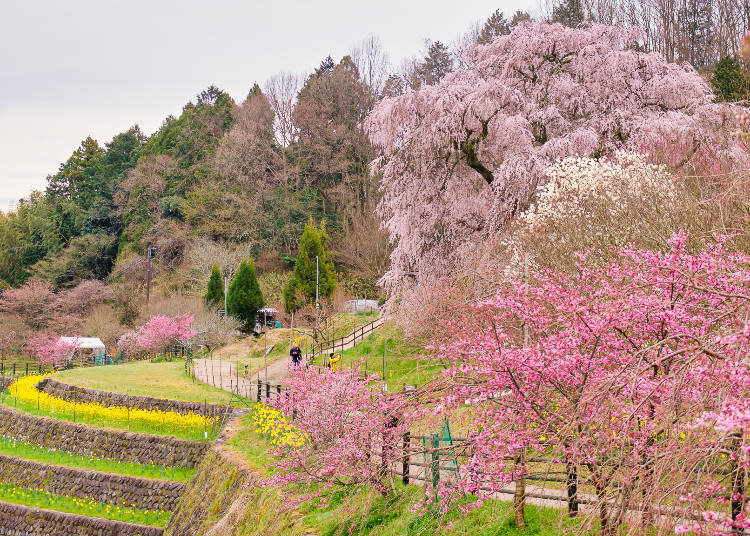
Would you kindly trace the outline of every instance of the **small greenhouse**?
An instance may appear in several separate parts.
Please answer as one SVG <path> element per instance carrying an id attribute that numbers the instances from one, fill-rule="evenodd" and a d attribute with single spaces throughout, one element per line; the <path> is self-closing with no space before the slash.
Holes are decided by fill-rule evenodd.
<path id="1" fill-rule="evenodd" d="M 67 358 L 67 365 L 80 365 L 105 364 L 106 349 L 104 343 L 97 337 L 68 337 L 62 336 L 59 340 L 60 344 L 71 348 Z"/>

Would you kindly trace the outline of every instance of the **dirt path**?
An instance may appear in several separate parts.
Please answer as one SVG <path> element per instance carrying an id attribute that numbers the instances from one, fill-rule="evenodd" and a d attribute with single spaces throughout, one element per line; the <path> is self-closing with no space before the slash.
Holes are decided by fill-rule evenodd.
<path id="1" fill-rule="evenodd" d="M 202 359 L 194 361 L 194 372 L 197 379 L 212 386 L 250 398 L 257 394 L 257 380 L 273 384 L 280 384 L 288 374 L 290 359 L 287 355 L 269 361 L 266 366 L 256 366 L 252 371 L 240 365 L 223 359 Z M 329 346 L 323 350 L 323 353 L 330 351 L 342 351 L 353 347 L 385 322 L 385 317 L 379 317 L 374 322 L 358 329 L 346 336 L 331 342 Z M 250 340 L 221 349 L 216 352 L 217 357 L 231 358 L 233 352 L 248 352 L 256 342 Z M 306 353 L 303 359 L 309 360 L 311 355 Z"/>
<path id="2" fill-rule="evenodd" d="M 196 379 L 202 382 L 224 390 L 244 396 L 251 397 L 252 389 L 252 382 L 238 374 L 237 366 L 233 363 L 220 360 L 201 359 L 194 361 L 194 372 Z"/>

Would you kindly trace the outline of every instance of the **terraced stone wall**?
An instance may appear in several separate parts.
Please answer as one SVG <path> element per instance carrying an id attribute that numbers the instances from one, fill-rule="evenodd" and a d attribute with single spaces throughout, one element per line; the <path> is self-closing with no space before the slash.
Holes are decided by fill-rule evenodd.
<path id="1" fill-rule="evenodd" d="M 163 536 L 163 529 L 70 514 L 0 502 L 0 535 L 5 536 Z"/>
<path id="2" fill-rule="evenodd" d="M 0 455 L 0 481 L 20 487 L 42 489 L 54 494 L 72 496 L 84 499 L 90 498 L 100 502 L 104 502 L 116 505 L 127 505 L 146 510 L 173 511 L 186 487 L 184 483 L 132 477 L 37 463 L 8 456 Z"/>
<path id="3" fill-rule="evenodd" d="M 188 402 L 141 396 L 135 396 L 85 388 L 64 383 L 51 378 L 40 383 L 39 388 L 52 396 L 70 401 L 97 403 L 106 406 L 123 406 L 141 409 L 176 412 L 182 414 L 194 413 L 209 417 L 222 416 L 226 413 L 226 406 L 193 402 Z"/>
<path id="4" fill-rule="evenodd" d="M 0 406 L 0 435 L 45 448 L 62 450 L 82 455 L 146 464 L 152 463 L 158 465 L 193 468 L 198 466 L 209 448 L 209 443 L 145 434 L 140 434 L 117 430 L 97 428 L 22 413 Z"/>

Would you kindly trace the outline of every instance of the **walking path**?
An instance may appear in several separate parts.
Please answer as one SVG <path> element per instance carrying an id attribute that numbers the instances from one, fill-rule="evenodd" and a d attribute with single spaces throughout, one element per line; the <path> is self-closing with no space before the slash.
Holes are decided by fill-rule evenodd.
<path id="1" fill-rule="evenodd" d="M 228 361 L 211 359 L 194 360 L 194 373 L 197 380 L 213 386 L 251 399 L 255 393 L 257 397 L 257 380 L 270 383 L 280 383 L 287 375 L 290 362 L 289 357 L 285 356 L 271 361 L 266 368 L 256 371 L 252 376 L 247 378 L 243 377 L 236 364 Z M 347 350 L 354 347 L 373 331 L 383 325 L 385 319 L 381 316 L 371 323 L 356 329 L 351 333 L 339 339 L 325 343 L 318 348 L 314 352 L 305 354 L 304 359 L 308 361 L 319 355 L 330 352 Z"/>

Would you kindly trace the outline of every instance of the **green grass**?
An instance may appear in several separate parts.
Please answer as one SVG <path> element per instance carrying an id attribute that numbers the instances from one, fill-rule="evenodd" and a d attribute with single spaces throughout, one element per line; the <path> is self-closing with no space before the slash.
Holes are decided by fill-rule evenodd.
<path id="1" fill-rule="evenodd" d="M 356 363 L 362 362 L 362 370 L 370 374 L 377 374 L 379 378 L 383 378 L 383 356 L 385 352 L 385 374 L 386 382 L 391 390 L 403 389 L 403 385 L 421 385 L 441 370 L 441 366 L 419 357 L 427 352 L 423 348 L 405 338 L 403 331 L 391 322 L 387 322 L 353 348 L 341 352 L 342 356 L 340 367 L 347 368 Z M 317 358 L 318 365 L 322 359 Z"/>
<path id="2" fill-rule="evenodd" d="M 216 404 L 226 404 L 231 395 L 225 391 L 191 379 L 184 371 L 184 361 L 180 361 L 152 363 L 148 361 L 140 361 L 123 364 L 84 368 L 62 371 L 55 374 L 54 378 L 64 383 L 81 387 L 137 396 L 145 396 L 182 401 L 205 402 Z"/>
<path id="3" fill-rule="evenodd" d="M 0 500 L 13 503 L 92 517 L 96 517 L 160 527 L 166 526 L 170 516 L 170 512 L 156 511 L 151 511 L 99 502 L 89 499 L 81 499 L 74 497 L 53 494 L 41 490 L 28 488 L 16 487 L 6 483 L 0 483 Z"/>
<path id="4" fill-rule="evenodd" d="M 414 507 L 424 496 L 424 489 L 414 486 L 396 486 L 396 493 L 385 496 L 370 488 L 347 492 L 341 491 L 327 494 L 328 506 L 321 509 L 311 505 L 306 506 L 303 521 L 306 526 L 324 536 L 425 536 L 437 534 L 448 534 L 452 536 L 551 536 L 561 534 L 565 528 L 579 527 L 580 521 L 567 519 L 562 510 L 527 505 L 525 518 L 527 525 L 526 530 L 519 530 L 515 524 L 511 503 L 497 500 L 485 500 L 481 505 L 464 514 L 454 505 L 447 513 L 441 513 L 436 509 L 413 512 Z M 473 498 L 462 502 L 475 502 Z"/>
<path id="5" fill-rule="evenodd" d="M 240 428 L 232 438 L 227 443 L 228 446 L 248 460 L 252 466 L 262 473 L 267 474 L 267 469 L 274 457 L 268 451 L 269 447 L 264 438 L 254 431 L 254 425 L 252 421 L 252 412 L 242 416 Z"/>
<path id="6" fill-rule="evenodd" d="M 52 450 L 20 442 L 4 437 L 0 437 L 0 454 L 35 462 L 97 471 L 137 477 L 186 482 L 192 480 L 198 470 L 181 467 L 167 467 L 151 464 L 140 464 L 107 459 L 84 456 L 59 450 Z"/>

